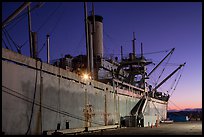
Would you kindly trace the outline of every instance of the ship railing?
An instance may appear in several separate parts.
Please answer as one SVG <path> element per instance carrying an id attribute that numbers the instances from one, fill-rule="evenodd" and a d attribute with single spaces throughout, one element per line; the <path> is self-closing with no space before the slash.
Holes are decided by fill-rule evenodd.
<path id="1" fill-rule="evenodd" d="M 119 84 L 121 84 L 128 87 L 132 88 L 136 90 L 138 90 L 142 92 L 144 92 L 144 89 L 134 86 L 125 82 L 119 81 L 121 80 L 113 79 L 113 81 Z"/>
<path id="2" fill-rule="evenodd" d="M 105 56 L 101 59 L 104 60 L 105 60 L 111 63 L 119 65 L 120 63 L 120 62 L 129 60 L 131 58 L 128 56 L 123 57 L 123 59 L 116 57 L 109 56 Z M 152 59 L 148 59 L 144 58 L 146 62 L 153 62 Z M 136 59 L 140 59 L 142 57 L 140 56 L 136 56 Z"/>
<path id="3" fill-rule="evenodd" d="M 115 84 L 114 83 L 117 93 L 120 94 L 121 94 L 134 97 L 141 97 L 145 91 L 143 91 L 145 90 L 140 88 L 129 84 L 118 80 L 117 79 L 113 79 L 113 81 Z"/>

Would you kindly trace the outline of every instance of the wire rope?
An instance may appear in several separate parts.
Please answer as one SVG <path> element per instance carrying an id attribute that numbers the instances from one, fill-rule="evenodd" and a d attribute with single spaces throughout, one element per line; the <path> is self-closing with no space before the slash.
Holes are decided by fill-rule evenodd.
<path id="1" fill-rule="evenodd" d="M 156 83 L 155 86 L 159 83 L 158 82 L 162 75 L 167 65 L 167 64 L 169 61 L 171 57 L 172 53 L 171 52 L 170 56 L 169 56 L 167 61 L 161 73 L 158 78 Z"/>
<path id="2" fill-rule="evenodd" d="M 37 65 L 38 61 L 36 59 L 36 75 L 35 80 L 35 84 L 34 88 L 35 86 L 34 91 L 33 100 L 32 105 L 30 118 L 28 128 L 25 134 L 27 135 L 30 130 L 31 125 L 34 111 L 34 104 L 36 95 L 37 87 L 38 74 Z M 42 63 L 41 64 L 42 66 Z"/>
<path id="3" fill-rule="evenodd" d="M 3 28 L 3 32 L 9 45 L 12 51 L 14 51 L 11 44 L 5 31 L 4 30 Z"/>

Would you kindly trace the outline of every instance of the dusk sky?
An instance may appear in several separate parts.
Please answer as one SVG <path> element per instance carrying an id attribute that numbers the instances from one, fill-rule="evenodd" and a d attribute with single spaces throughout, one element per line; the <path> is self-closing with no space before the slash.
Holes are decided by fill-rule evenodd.
<path id="1" fill-rule="evenodd" d="M 95 14 L 103 16 L 104 56 L 110 56 L 111 55 L 120 57 L 120 47 L 122 44 L 125 56 L 132 51 L 132 46 L 133 32 L 135 32 L 136 38 L 136 54 L 140 54 L 140 43 L 143 42 L 143 47 L 144 55 L 147 59 L 151 59 L 156 65 L 173 47 L 175 50 L 169 61 L 163 75 L 161 76 L 165 77 L 178 67 L 178 64 L 182 64 L 186 61 L 186 65 L 182 70 L 182 75 L 178 84 L 169 101 L 169 109 L 202 108 L 202 2 L 117 2 L 94 2 L 95 10 Z M 50 33 L 50 54 L 51 60 L 59 58 L 67 54 L 71 54 L 73 56 L 86 53 L 85 44 L 84 6 L 84 2 L 46 2 L 41 5 L 41 7 L 34 9 L 31 13 L 32 27 L 32 31 L 36 31 L 38 35 L 38 50 L 40 50 L 46 42 L 46 35 Z M 6 27 L 6 29 L 16 44 L 20 46 L 23 45 L 21 49 L 23 55 L 29 56 L 28 25 L 26 11 L 24 11 Z M 2 22 L 23 3 L 21 2 L 2 2 Z M 173 78 L 160 89 L 165 91 L 169 89 L 175 79 L 175 76 L 180 76 L 180 71 L 177 72 Z M 165 65 L 166 60 L 154 74 L 150 78 L 157 80 L 158 77 Z M 39 56 L 43 61 L 46 61 L 46 46 L 40 51 Z M 2 45 L 5 49 L 5 44 L 3 40 L 6 41 L 5 35 L 2 31 Z M 92 3 L 88 3 L 88 12 L 90 13 Z M 31 8 L 36 7 L 37 2 L 31 3 Z M 150 65 L 147 70 L 149 73 L 154 66 Z M 165 51 L 169 51 L 152 54 L 147 54 L 149 53 L 161 51 Z M 15 46 L 11 43 L 13 50 L 16 51 Z M 6 45 L 10 48 L 7 42 Z"/>

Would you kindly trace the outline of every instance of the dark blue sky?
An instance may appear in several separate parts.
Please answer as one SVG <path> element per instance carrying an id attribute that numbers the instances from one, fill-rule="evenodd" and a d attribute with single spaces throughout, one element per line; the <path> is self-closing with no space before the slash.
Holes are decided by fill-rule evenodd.
<path id="1" fill-rule="evenodd" d="M 178 64 L 187 63 L 183 71 L 182 76 L 176 89 L 170 99 L 169 106 L 171 109 L 175 108 L 171 101 L 181 108 L 202 107 L 202 75 L 202 62 L 201 58 L 202 54 L 202 3 L 198 2 L 143 2 L 95 2 L 95 13 L 104 17 L 103 23 L 104 51 L 105 57 L 111 54 L 120 55 L 120 47 L 122 44 L 125 55 L 132 51 L 132 37 L 134 31 L 136 35 L 136 52 L 140 54 L 140 43 L 143 42 L 143 49 L 145 53 L 167 50 L 174 48 L 176 48 L 169 62 Z M 32 11 L 32 30 L 38 32 L 38 49 L 40 50 L 46 40 L 46 34 L 51 33 L 50 42 L 51 42 L 50 49 L 51 59 L 55 59 L 68 54 L 75 56 L 79 54 L 85 54 L 84 9 L 84 2 L 47 2 L 39 8 Z M 25 44 L 22 48 L 22 54 L 29 56 L 28 28 L 27 17 L 24 12 L 19 15 L 22 16 L 22 21 L 20 17 L 9 24 L 6 28 L 9 33 L 15 42 L 19 45 Z M 17 8 L 23 2 L 2 2 L 2 21 Z M 158 62 L 168 53 L 163 52 L 158 54 L 146 54 L 146 57 Z M 46 61 L 46 49 L 44 46 L 39 55 L 42 60 Z M 178 66 L 169 66 L 164 76 L 166 76 Z M 152 77 L 156 79 L 161 72 L 157 71 Z M 172 82 L 171 82 L 164 87 L 164 89 L 168 89 Z M 91 3 L 88 3 L 88 11 L 91 11 Z M 30 5 L 33 7 L 38 3 L 34 2 Z M 160 67 L 163 69 L 164 65 Z M 4 35 L 1 36 L 5 39 Z M 12 48 L 16 51 L 15 47 Z M 1 44 L 5 47 L 3 43 Z"/>

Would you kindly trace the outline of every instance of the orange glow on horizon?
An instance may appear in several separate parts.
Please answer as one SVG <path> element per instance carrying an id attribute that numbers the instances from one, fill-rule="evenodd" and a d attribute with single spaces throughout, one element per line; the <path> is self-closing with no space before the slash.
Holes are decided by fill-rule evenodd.
<path id="1" fill-rule="evenodd" d="M 190 103 L 182 104 L 184 103 L 178 104 L 176 104 L 176 107 L 174 104 L 170 103 L 168 105 L 168 110 L 180 110 L 189 109 L 198 108 L 202 108 L 202 103 L 196 103 L 192 104 L 189 102 Z"/>

